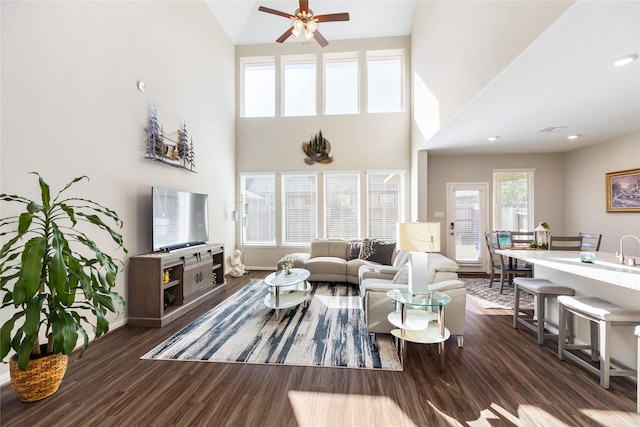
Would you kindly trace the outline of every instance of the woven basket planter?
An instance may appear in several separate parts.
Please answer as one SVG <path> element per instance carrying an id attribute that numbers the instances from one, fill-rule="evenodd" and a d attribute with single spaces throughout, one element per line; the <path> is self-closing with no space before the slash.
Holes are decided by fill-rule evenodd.
<path id="1" fill-rule="evenodd" d="M 50 396 L 56 392 L 65 374 L 68 363 L 68 355 L 58 354 L 53 354 L 41 358 L 30 360 L 28 364 L 27 370 L 23 371 L 18 368 L 17 354 L 10 358 L 10 376 L 12 385 L 23 402 L 31 402 L 40 400 Z"/>

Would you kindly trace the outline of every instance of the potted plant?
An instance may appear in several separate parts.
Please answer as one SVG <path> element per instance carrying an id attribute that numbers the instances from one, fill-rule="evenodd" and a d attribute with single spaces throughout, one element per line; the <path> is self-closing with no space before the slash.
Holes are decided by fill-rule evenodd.
<path id="1" fill-rule="evenodd" d="M 108 311 L 120 314 L 124 305 L 124 299 L 113 290 L 121 263 L 99 248 L 87 233 L 91 231 L 102 230 L 116 243 L 115 251 L 127 253 L 122 237 L 117 231 L 122 227 L 122 222 L 115 212 L 91 200 L 63 195 L 71 186 L 88 177 L 82 176 L 74 179 L 52 198 L 49 186 L 38 173 L 32 172 L 39 178 L 40 200 L 35 201 L 19 195 L 0 194 L 0 201 L 22 204 L 24 209 L 20 214 L 0 219 L 0 235 L 4 243 L 0 251 L 0 290 L 3 311 L 13 306 L 13 313 L 0 329 L 0 358 L 4 361 L 11 348 L 16 352 L 10 359 L 11 382 L 23 401 L 36 401 L 55 393 L 66 370 L 68 356 L 76 347 L 79 335 L 83 336 L 83 346 L 80 357 L 89 344 L 89 337 L 84 326 L 92 326 L 95 339 L 109 331 L 109 323 L 105 315 Z M 63 372 L 45 373 L 44 366 L 57 366 Z M 40 333 L 48 342 L 40 346 Z M 50 384 L 52 378 L 58 384 Z"/>

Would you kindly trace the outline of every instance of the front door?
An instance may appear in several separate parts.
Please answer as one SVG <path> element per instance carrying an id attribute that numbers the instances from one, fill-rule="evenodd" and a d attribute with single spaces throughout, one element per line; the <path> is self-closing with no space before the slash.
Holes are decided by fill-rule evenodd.
<path id="1" fill-rule="evenodd" d="M 486 272 L 488 268 L 487 251 L 483 233 L 488 229 L 488 183 L 447 183 L 447 239 L 448 257 L 456 261 L 461 266 L 460 271 Z"/>

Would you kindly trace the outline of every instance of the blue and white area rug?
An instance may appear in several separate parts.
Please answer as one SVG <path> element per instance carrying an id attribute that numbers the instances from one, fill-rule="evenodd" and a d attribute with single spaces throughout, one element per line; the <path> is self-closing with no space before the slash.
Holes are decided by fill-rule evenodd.
<path id="1" fill-rule="evenodd" d="M 274 310 L 267 307 L 263 301 L 270 291 L 261 280 L 254 280 L 234 295 L 144 355 L 142 359 L 219 362 L 304 366 L 335 367 L 390 370 L 398 371 L 402 369 L 391 335 L 378 334 L 377 347 L 371 347 L 360 299 L 355 286 L 343 284 L 312 283 L 308 303 L 280 311 L 279 321 Z"/>

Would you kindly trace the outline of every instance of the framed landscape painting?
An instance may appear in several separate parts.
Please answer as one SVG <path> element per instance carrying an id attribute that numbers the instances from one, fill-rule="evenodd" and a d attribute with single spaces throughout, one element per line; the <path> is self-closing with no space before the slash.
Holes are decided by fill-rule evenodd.
<path id="1" fill-rule="evenodd" d="M 624 171 L 616 172 L 606 173 L 606 182 L 607 212 L 640 212 L 640 169 L 633 169 Z"/>

